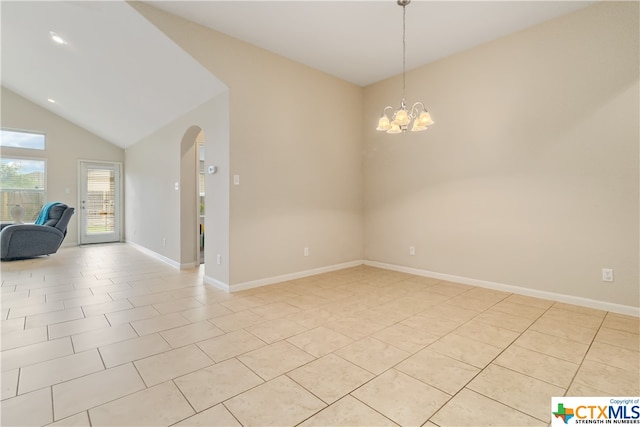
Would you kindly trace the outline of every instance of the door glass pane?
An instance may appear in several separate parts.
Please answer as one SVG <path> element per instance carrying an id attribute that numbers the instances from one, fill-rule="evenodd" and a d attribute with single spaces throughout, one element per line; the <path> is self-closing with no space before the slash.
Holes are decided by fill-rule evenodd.
<path id="1" fill-rule="evenodd" d="M 87 172 L 87 198 L 86 202 L 87 228 L 87 234 L 108 233 L 114 232 L 115 228 L 115 207 L 114 203 L 115 199 L 115 171 L 111 169 L 89 169 Z"/>

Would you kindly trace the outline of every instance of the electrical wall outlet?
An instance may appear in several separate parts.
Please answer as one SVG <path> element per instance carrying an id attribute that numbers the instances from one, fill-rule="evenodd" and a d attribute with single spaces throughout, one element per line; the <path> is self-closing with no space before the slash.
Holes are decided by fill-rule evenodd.
<path id="1" fill-rule="evenodd" d="M 415 248 L 414 246 L 410 246 L 409 249 L 409 255 L 414 256 L 416 252 L 415 253 Z"/>
<path id="2" fill-rule="evenodd" d="M 221 254 L 217 254 L 217 264 L 220 265 L 221 265 Z"/>
<path id="3" fill-rule="evenodd" d="M 614 273 L 613 269 L 607 268 L 603 268 L 602 271 L 602 281 L 607 282 L 613 282 L 614 280 Z"/>
<path id="4" fill-rule="evenodd" d="M 309 256 L 309 248 L 307 247 L 305 247 L 303 252 L 305 257 Z"/>

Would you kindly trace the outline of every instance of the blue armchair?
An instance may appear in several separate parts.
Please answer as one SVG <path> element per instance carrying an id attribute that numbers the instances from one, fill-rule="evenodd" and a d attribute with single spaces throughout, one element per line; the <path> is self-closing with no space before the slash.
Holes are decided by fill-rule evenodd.
<path id="1" fill-rule="evenodd" d="M 3 224 L 0 233 L 0 247 L 1 261 L 29 258 L 56 253 L 63 241 L 67 233 L 67 226 L 74 212 L 74 208 L 63 204 L 58 204 L 50 207 L 46 221 L 42 225 L 32 224 Z"/>

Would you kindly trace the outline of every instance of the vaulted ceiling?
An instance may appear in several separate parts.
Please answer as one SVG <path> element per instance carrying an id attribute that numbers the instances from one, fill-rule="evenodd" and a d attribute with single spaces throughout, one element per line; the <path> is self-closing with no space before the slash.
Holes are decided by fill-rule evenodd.
<path id="1" fill-rule="evenodd" d="M 86 129 L 123 148 L 132 144 L 211 98 L 224 89 L 222 83 L 125 2 L 119 1 L 90 2 L 79 1 L 20 2 L 3 0 L 0 4 L 2 19 L 2 85 Z M 402 69 L 402 9 L 392 0 L 379 1 L 148 1 L 152 5 L 359 85 L 365 86 L 400 73 Z M 585 7 L 594 1 L 414 1 L 407 8 L 407 69 L 415 68 L 494 39 Z M 67 45 L 55 44 L 50 37 L 52 30 L 67 40 Z"/>

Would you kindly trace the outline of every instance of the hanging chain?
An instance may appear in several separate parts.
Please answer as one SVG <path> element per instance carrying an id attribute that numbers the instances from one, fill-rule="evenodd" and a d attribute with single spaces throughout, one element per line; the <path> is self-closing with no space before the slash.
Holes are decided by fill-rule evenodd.
<path id="1" fill-rule="evenodd" d="M 406 77 L 405 78 L 406 69 L 406 5 L 404 4 L 402 5 L 403 9 L 403 38 L 402 42 L 403 42 L 402 46 L 403 52 L 403 72 L 402 76 L 403 84 L 403 101 L 405 97 Z"/>

